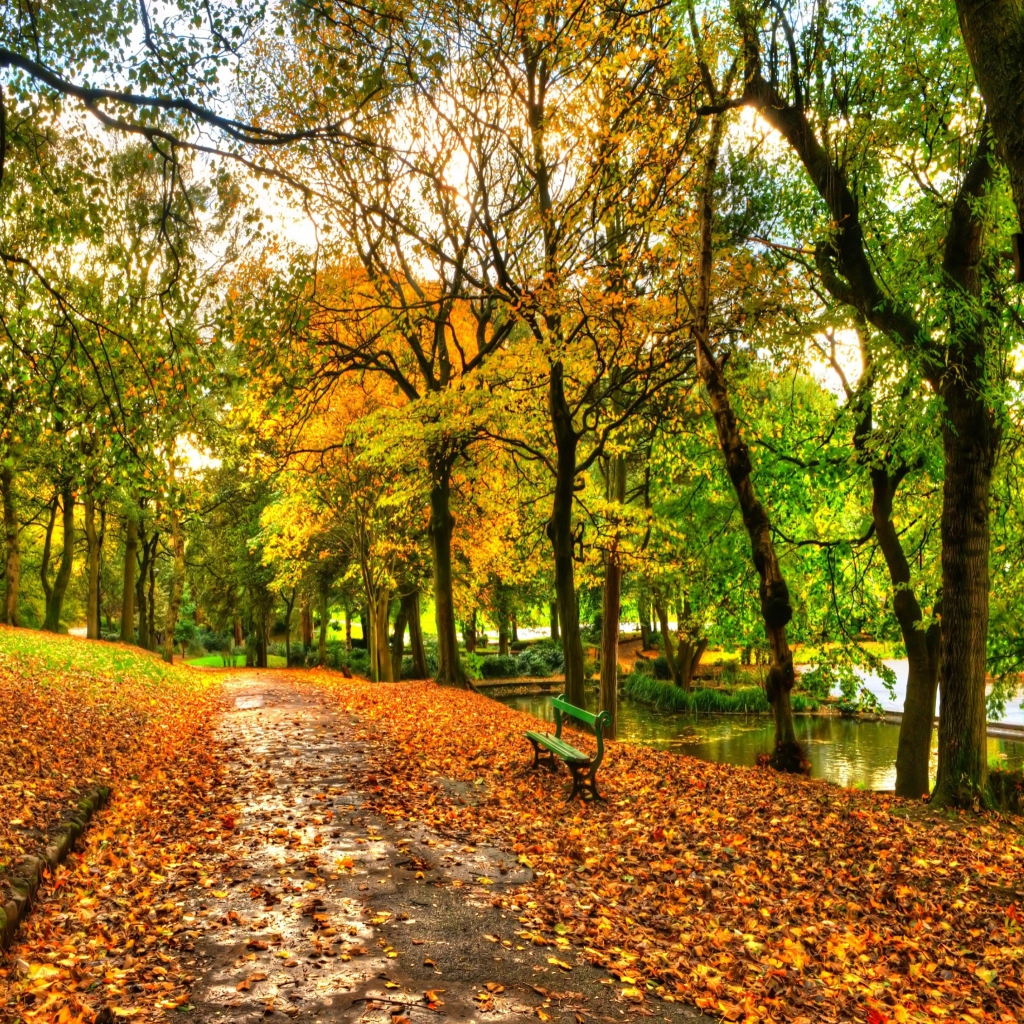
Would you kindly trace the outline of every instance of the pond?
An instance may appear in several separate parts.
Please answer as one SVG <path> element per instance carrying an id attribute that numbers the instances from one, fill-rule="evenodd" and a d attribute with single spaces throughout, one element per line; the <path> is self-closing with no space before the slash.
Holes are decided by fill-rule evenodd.
<path id="1" fill-rule="evenodd" d="M 707 760 L 738 765 L 754 765 L 759 754 L 770 752 L 773 740 L 773 722 L 767 715 L 699 715 L 664 713 L 623 698 L 619 706 L 619 739 L 651 747 L 668 749 Z M 845 787 L 873 790 L 893 790 L 899 726 L 891 723 L 830 716 L 797 715 L 795 721 L 798 739 L 804 746 L 811 765 L 811 775 Z M 1024 741 L 988 738 L 989 762 L 1009 768 L 1024 767 Z M 549 695 L 503 697 L 503 703 L 548 721 L 554 721 Z M 933 734 L 932 774 L 934 778 L 936 738 Z"/>

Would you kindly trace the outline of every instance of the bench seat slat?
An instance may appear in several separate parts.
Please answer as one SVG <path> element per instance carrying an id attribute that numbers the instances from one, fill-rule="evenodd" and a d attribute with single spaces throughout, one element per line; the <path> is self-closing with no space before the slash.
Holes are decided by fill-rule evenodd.
<path id="1" fill-rule="evenodd" d="M 551 734 L 539 733 L 528 731 L 524 734 L 530 739 L 567 761 L 587 763 L 591 760 L 590 756 Z"/>

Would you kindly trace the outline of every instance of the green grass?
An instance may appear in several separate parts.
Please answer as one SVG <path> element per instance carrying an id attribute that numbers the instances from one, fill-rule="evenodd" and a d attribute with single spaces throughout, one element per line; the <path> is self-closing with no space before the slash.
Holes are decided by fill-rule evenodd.
<path id="1" fill-rule="evenodd" d="M 751 713 L 768 712 L 770 707 L 763 691 L 758 687 L 742 687 L 731 692 L 718 689 L 696 689 L 689 692 L 670 683 L 666 683 L 647 675 L 633 674 L 627 677 L 622 692 L 631 699 L 667 711 L 707 713 Z"/>
<path id="2" fill-rule="evenodd" d="M 189 677 L 162 661 L 159 654 L 128 645 L 103 641 L 89 641 L 81 638 L 52 634 L 35 630 L 0 627 L 0 657 L 5 656 L 33 661 L 43 670 L 60 673 L 75 670 L 108 675 L 118 678 L 128 675 L 152 685 L 164 685 L 170 682 L 179 685 Z"/>
<path id="3" fill-rule="evenodd" d="M 694 713 L 768 713 L 771 709 L 763 690 L 759 687 L 741 687 L 731 691 L 722 689 L 700 688 L 688 692 L 670 683 L 664 682 L 646 674 L 634 673 L 627 677 L 623 685 L 623 694 L 633 700 L 666 711 Z M 794 693 L 791 699 L 793 712 L 816 711 L 820 705 L 817 699 L 802 693 Z"/>
<path id="4" fill-rule="evenodd" d="M 204 656 L 186 659 L 185 664 L 195 667 L 225 667 L 225 662 L 220 654 L 209 654 Z M 270 655 L 268 659 L 268 667 L 275 668 L 281 668 L 286 667 L 286 659 L 282 656 Z M 245 667 L 245 654 L 236 654 L 233 663 L 234 667 Z"/>

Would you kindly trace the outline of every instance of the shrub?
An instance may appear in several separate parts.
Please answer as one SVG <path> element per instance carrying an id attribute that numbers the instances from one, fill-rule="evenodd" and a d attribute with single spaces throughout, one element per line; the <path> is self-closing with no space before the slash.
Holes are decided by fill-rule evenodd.
<path id="1" fill-rule="evenodd" d="M 556 659 L 554 651 L 546 650 L 527 649 L 516 657 L 516 674 L 525 677 L 546 677 L 551 675 L 556 668 L 560 670 L 562 666 L 560 651 Z"/>
<path id="2" fill-rule="evenodd" d="M 481 666 L 481 673 L 483 678 L 513 678 L 519 674 L 519 658 L 508 655 L 498 655 L 483 659 Z"/>
<path id="3" fill-rule="evenodd" d="M 425 645 L 426 651 L 426 665 L 428 676 L 433 677 L 437 674 L 437 664 L 436 645 L 433 650 Z M 401 679 L 405 680 L 413 678 L 413 662 L 412 657 L 407 655 L 403 658 L 401 672 Z"/>

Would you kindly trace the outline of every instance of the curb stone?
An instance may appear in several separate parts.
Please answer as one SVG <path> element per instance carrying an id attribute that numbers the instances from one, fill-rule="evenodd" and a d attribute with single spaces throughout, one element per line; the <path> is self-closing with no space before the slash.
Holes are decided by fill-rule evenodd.
<path id="1" fill-rule="evenodd" d="M 61 823 L 55 835 L 41 857 L 27 856 L 13 868 L 8 880 L 14 896 L 0 908 L 0 951 L 9 950 L 19 923 L 27 916 L 43 878 L 44 871 L 54 869 L 64 861 L 94 814 L 108 802 L 111 789 L 107 786 L 99 786 L 88 791 L 78 802 L 77 809 Z"/>

